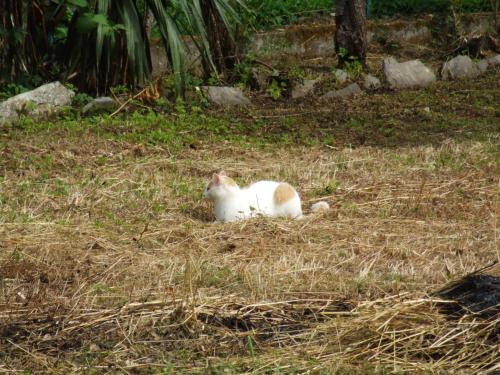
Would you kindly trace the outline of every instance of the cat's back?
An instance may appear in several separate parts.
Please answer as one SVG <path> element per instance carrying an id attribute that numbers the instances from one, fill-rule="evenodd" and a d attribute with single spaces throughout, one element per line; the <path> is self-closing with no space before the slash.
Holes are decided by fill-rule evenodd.
<path id="1" fill-rule="evenodd" d="M 256 194 L 260 196 L 267 196 L 273 197 L 279 201 L 283 196 L 289 196 L 297 194 L 295 189 L 289 184 L 285 182 L 280 182 L 264 180 L 253 183 L 244 190 L 253 194 Z"/>
<path id="2" fill-rule="evenodd" d="M 247 191 L 259 194 L 268 194 L 272 195 L 279 185 L 280 183 L 275 181 L 263 180 L 253 183 L 246 188 Z"/>
<path id="3" fill-rule="evenodd" d="M 274 192 L 279 184 L 279 183 L 272 181 L 263 180 L 253 183 L 242 190 L 247 200 L 249 205 L 255 210 L 265 214 L 272 214 L 273 208 L 274 207 L 273 196 Z"/>
<path id="4" fill-rule="evenodd" d="M 285 204 L 291 200 L 298 200 L 300 206 L 300 199 L 295 189 L 290 185 L 288 183 L 264 180 L 252 184 L 245 189 L 248 196 L 252 203 L 257 204 L 260 209 L 266 211 L 269 209 L 273 209 L 277 206 Z"/>

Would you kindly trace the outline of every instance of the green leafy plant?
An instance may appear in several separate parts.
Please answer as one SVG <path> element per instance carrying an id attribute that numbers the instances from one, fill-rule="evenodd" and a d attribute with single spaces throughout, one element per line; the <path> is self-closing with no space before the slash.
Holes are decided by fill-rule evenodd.
<path id="1" fill-rule="evenodd" d="M 30 90 L 21 84 L 10 83 L 8 84 L 7 84 L 3 87 L 2 88 L 0 92 L 0 100 L 9 98 L 9 97 L 17 95 L 24 92 Z"/>
<path id="2" fill-rule="evenodd" d="M 351 79 L 358 79 L 361 74 L 363 70 L 362 64 L 361 63 L 357 57 L 353 56 L 349 56 L 347 50 L 344 48 L 340 48 L 339 55 L 342 59 L 344 62 L 344 68 L 348 74 Z"/>
<path id="3" fill-rule="evenodd" d="M 247 15 L 246 23 L 254 25 L 257 28 L 268 28 L 286 25 L 296 21 L 305 16 L 315 15 L 323 13 L 329 13 L 333 8 L 334 0 L 247 0 L 246 4 L 250 11 Z"/>
<path id="4" fill-rule="evenodd" d="M 212 73 L 207 80 L 208 85 L 214 86 L 220 84 L 221 80 L 217 74 L 216 73 Z"/>
<path id="5" fill-rule="evenodd" d="M 278 79 L 274 78 L 271 81 L 270 85 L 267 87 L 266 92 L 270 95 L 273 100 L 277 100 L 281 98 L 283 94 L 283 92 L 287 87 L 286 82 L 280 81 Z"/>
<path id="6" fill-rule="evenodd" d="M 77 92 L 74 96 L 72 100 L 72 104 L 77 107 L 82 107 L 88 103 L 92 101 L 93 97 L 83 92 Z"/>
<path id="7" fill-rule="evenodd" d="M 252 68 L 253 70 L 252 60 L 248 58 L 246 58 L 241 61 L 235 65 L 235 73 L 237 77 L 238 83 L 242 85 L 244 87 L 250 87 L 252 82 L 254 78 L 253 77 Z"/>

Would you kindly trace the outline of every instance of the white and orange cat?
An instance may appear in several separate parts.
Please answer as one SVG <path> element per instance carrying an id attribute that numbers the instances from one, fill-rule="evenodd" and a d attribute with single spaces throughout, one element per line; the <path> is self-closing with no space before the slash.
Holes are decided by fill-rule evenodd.
<path id="1" fill-rule="evenodd" d="M 213 202 L 215 207 L 215 215 L 216 221 L 223 222 L 227 222 L 245 219 L 257 216 L 280 217 L 285 217 L 299 219 L 303 217 L 301 205 L 301 200 L 297 192 L 292 186 L 285 182 L 265 181 L 256 182 L 245 188 L 240 188 L 234 180 L 227 176 L 223 171 L 218 174 L 214 174 L 211 180 L 206 187 L 204 193 L 204 197 Z M 325 202 L 318 202 L 311 207 L 311 211 L 315 212 L 328 209 L 329 205 Z"/>

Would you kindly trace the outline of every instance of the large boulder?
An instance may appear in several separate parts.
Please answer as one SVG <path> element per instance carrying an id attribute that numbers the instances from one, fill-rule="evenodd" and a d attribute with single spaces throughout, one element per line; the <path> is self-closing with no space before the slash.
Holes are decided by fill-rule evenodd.
<path id="1" fill-rule="evenodd" d="M 0 125 L 9 122 L 14 122 L 18 120 L 20 115 L 24 114 L 33 118 L 38 119 L 45 117 L 52 113 L 57 112 L 62 107 L 70 104 L 75 93 L 67 88 L 59 82 L 53 82 L 39 87 L 37 89 L 14 96 L 5 101 L 0 104 Z"/>
<path id="2" fill-rule="evenodd" d="M 246 97 L 241 89 L 233 87 L 204 86 L 203 90 L 208 100 L 215 104 L 223 106 L 239 106 L 250 105 L 251 101 Z"/>
<path id="3" fill-rule="evenodd" d="M 413 60 L 401 63 L 391 57 L 385 59 L 383 63 L 383 68 L 386 80 L 392 89 L 401 89 L 427 87 L 436 81 L 436 76 L 433 71 L 426 66 L 419 60 Z"/>
<path id="4" fill-rule="evenodd" d="M 322 98 L 325 99 L 348 97 L 362 94 L 363 92 L 360 87 L 357 83 L 354 83 L 342 89 L 334 91 L 331 91 L 325 94 Z"/>
<path id="5" fill-rule="evenodd" d="M 480 70 L 477 65 L 470 57 L 466 56 L 460 55 L 446 62 L 443 66 L 441 73 L 442 78 L 445 80 L 455 80 L 471 78 L 475 78 L 480 74 Z"/>

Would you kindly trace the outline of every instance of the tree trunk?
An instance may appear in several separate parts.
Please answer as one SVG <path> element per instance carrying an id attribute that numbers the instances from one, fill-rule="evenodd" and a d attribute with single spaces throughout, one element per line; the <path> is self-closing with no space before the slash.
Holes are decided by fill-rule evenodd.
<path id="1" fill-rule="evenodd" d="M 231 72 L 235 65 L 236 61 L 236 44 L 232 38 L 229 31 L 222 19 L 213 0 L 204 0 L 201 2 L 203 17 L 206 27 L 208 41 L 210 48 L 213 62 L 221 78 L 227 81 L 230 77 Z M 204 56 L 203 61 L 203 65 L 205 74 L 208 78 L 212 71 L 208 58 Z"/>
<path id="2" fill-rule="evenodd" d="M 342 67 L 349 58 L 357 58 L 364 68 L 366 65 L 366 50 L 367 46 L 366 29 L 366 0 L 338 0 L 337 2 L 335 19 L 336 23 L 335 46 L 339 61 L 339 66 Z"/>

